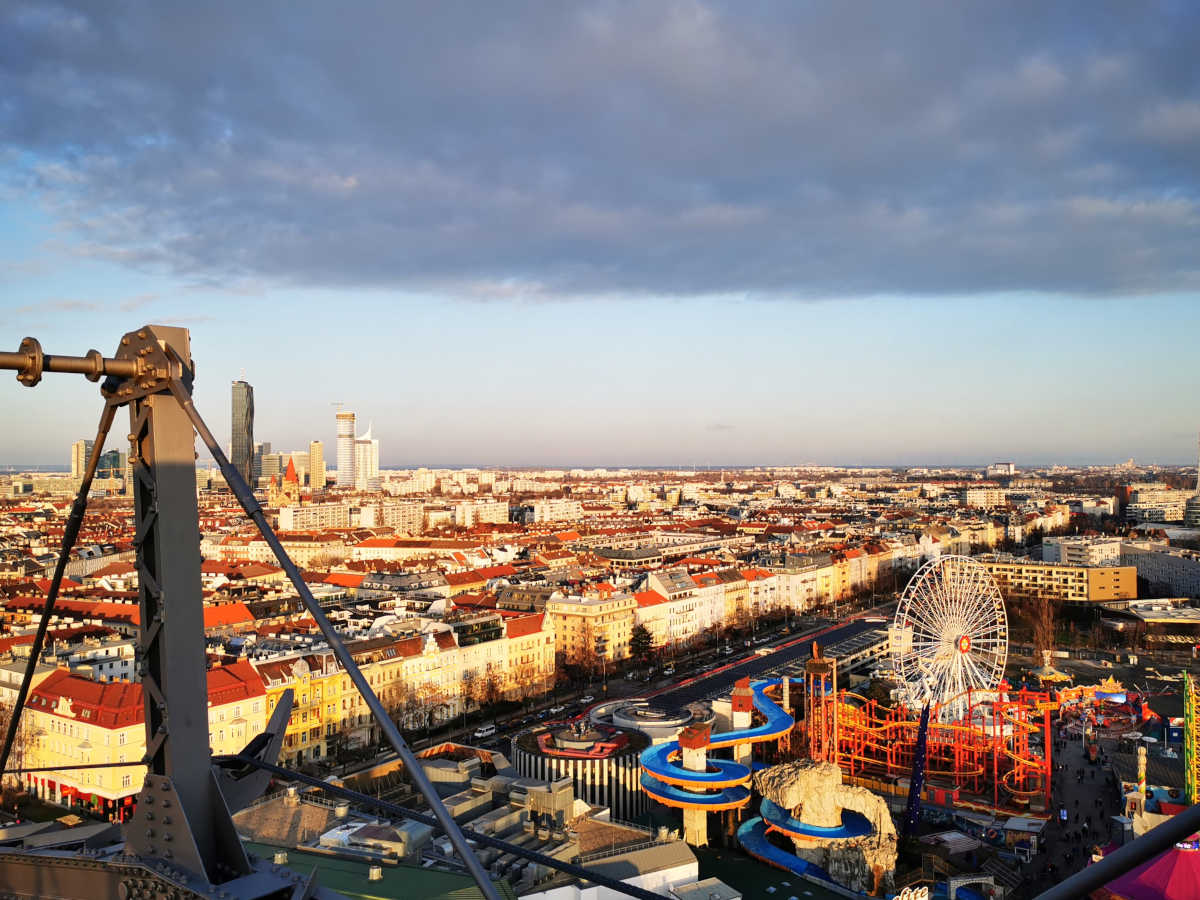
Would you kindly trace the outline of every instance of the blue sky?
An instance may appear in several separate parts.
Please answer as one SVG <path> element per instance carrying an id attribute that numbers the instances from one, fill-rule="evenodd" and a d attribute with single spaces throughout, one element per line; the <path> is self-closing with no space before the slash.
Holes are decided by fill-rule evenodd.
<path id="1" fill-rule="evenodd" d="M 838 3 L 788 11 L 752 4 L 598 4 L 578 10 L 511 5 L 502 12 L 452 4 L 419 16 L 402 4 L 362 5 L 334 18 L 264 2 L 197 19 L 186 4 L 105 12 L 47 4 L 12 7 L 0 29 L 0 172 L 0 346 L 36 334 L 49 352 L 112 351 L 122 332 L 154 320 L 192 328 L 199 406 L 219 435 L 228 435 L 230 381 L 244 372 L 257 391 L 256 436 L 284 449 L 333 438 L 333 401 L 374 422 L 385 465 L 857 463 L 1192 461 L 1199 422 L 1195 338 L 1199 331 L 1200 64 L 1194 55 L 1195 14 L 1187 4 L 1112 10 L 1085 23 L 1032 4 L 875 11 L 877 28 L 866 29 Z M 0 397 L 0 464 L 64 463 L 69 443 L 95 428 L 98 394 L 84 379 L 57 376 L 30 392 L 11 381 Z"/>

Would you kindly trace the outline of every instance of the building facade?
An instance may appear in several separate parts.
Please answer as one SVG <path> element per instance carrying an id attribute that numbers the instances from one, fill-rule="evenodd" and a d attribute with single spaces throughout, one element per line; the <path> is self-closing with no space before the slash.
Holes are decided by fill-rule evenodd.
<path id="1" fill-rule="evenodd" d="M 341 411 L 336 414 L 337 432 L 337 487 L 347 489 L 353 488 L 355 484 L 355 413 L 347 411 Z"/>
<path id="2" fill-rule="evenodd" d="M 254 477 L 254 441 L 253 437 L 254 397 L 252 385 L 242 380 L 232 382 L 232 421 L 230 451 L 230 462 L 252 489 L 255 485 Z"/>
<path id="3" fill-rule="evenodd" d="M 326 469 L 324 460 L 323 445 L 322 441 L 316 440 L 309 443 L 308 480 L 311 490 L 315 492 L 324 490 L 326 481 Z"/>
<path id="4" fill-rule="evenodd" d="M 1033 561 L 1011 557 L 992 555 L 977 558 L 993 577 L 1006 601 L 1030 600 L 1056 602 L 1078 606 L 1097 605 L 1137 599 L 1137 570 L 1132 566 L 1081 566 Z"/>

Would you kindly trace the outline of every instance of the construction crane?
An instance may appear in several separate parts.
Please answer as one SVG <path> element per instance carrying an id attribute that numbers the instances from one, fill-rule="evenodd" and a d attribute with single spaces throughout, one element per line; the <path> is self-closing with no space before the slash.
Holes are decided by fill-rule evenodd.
<path id="1" fill-rule="evenodd" d="M 139 575 L 140 632 L 137 657 L 145 705 L 145 777 L 132 814 L 124 826 L 102 825 L 78 851 L 0 848 L 0 892 L 1 896 L 79 898 L 112 897 L 227 898 L 231 900 L 336 900 L 339 896 L 315 884 L 316 869 L 306 878 L 247 855 L 231 818 L 263 792 L 272 773 L 305 779 L 276 765 L 293 702 L 289 691 L 277 705 L 266 730 L 236 756 L 212 759 L 209 747 L 199 525 L 195 483 L 195 436 L 199 434 L 248 517 L 254 522 L 411 779 L 430 807 L 432 818 L 343 789 L 337 793 L 378 809 L 441 827 L 485 899 L 499 900 L 497 889 L 419 763 L 269 525 L 250 488 L 231 463 L 191 401 L 194 371 L 187 329 L 150 324 L 123 336 L 113 358 L 92 350 L 79 357 L 46 354 L 37 340 L 26 337 L 15 352 L 0 352 L 0 369 L 16 370 L 19 383 L 34 388 L 46 372 L 81 374 L 100 385 L 104 403 L 93 447 L 63 535 L 62 545 L 0 755 L 2 774 L 22 774 L 31 770 L 6 768 L 70 553 L 78 536 L 100 455 L 118 408 L 128 407 L 134 488 L 136 565 Z M 488 836 L 472 833 L 469 838 L 628 895 L 652 900 L 660 895 Z M 84 765 L 69 766 L 73 770 L 103 767 Z"/>

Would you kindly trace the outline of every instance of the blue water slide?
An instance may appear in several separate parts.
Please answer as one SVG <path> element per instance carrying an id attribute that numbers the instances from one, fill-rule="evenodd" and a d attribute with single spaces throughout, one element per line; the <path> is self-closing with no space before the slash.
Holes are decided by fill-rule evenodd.
<path id="1" fill-rule="evenodd" d="M 651 797 L 668 806 L 702 808 L 713 811 L 743 807 L 748 801 L 750 796 L 750 790 L 744 786 L 728 787 L 714 793 L 700 793 L 677 786 L 664 783 L 643 772 L 640 779 L 644 791 Z"/>
<path id="2" fill-rule="evenodd" d="M 808 824 L 791 817 L 789 813 L 767 798 L 762 798 L 759 810 L 762 817 L 767 823 L 790 835 L 798 835 L 816 838 L 826 838 L 845 839 L 868 836 L 874 833 L 874 828 L 865 816 L 855 811 L 843 808 L 841 812 L 841 824 L 837 826 L 824 827 Z"/>
<path id="3" fill-rule="evenodd" d="M 798 875 L 811 875 L 828 881 L 832 881 L 828 873 L 821 867 L 806 861 L 783 849 L 777 847 L 767 839 L 767 825 L 761 817 L 755 817 L 745 822 L 738 828 L 737 837 L 740 844 L 749 854 L 762 861 Z"/>
<path id="4" fill-rule="evenodd" d="M 673 807 L 731 808 L 748 802 L 750 792 L 744 785 L 751 779 L 752 769 L 744 764 L 725 759 L 707 758 L 707 771 L 695 772 L 682 767 L 680 757 L 682 752 L 678 740 L 646 748 L 639 757 L 642 770 L 641 782 L 644 790 L 658 801 Z M 715 749 L 775 739 L 789 732 L 795 723 L 793 717 L 765 694 L 766 690 L 781 685 L 781 679 L 762 679 L 751 684 L 753 704 L 766 720 L 761 725 L 711 735 L 709 747 Z"/>

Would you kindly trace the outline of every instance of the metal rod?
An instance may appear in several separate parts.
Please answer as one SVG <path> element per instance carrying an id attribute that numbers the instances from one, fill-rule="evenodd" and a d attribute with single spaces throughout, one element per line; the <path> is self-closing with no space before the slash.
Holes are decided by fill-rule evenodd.
<path id="1" fill-rule="evenodd" d="M 106 403 L 100 417 L 96 438 L 78 491 L 63 533 L 59 555 L 19 690 L 11 711 L 3 746 L 0 750 L 0 771 L 6 768 L 37 664 L 42 652 L 49 623 L 61 585 L 70 550 L 74 547 L 87 506 L 87 499 L 105 442 L 116 412 L 116 407 Z"/>
<path id="2" fill-rule="evenodd" d="M 662 900 L 662 895 L 536 851 L 469 829 L 463 829 L 465 835 L 480 844 L 519 856 L 545 866 L 641 900 Z M 383 812 L 435 827 L 438 820 L 433 817 L 366 794 L 251 757 L 237 755 L 228 757 L 214 757 L 214 763 L 238 762 L 264 769 L 282 778 L 300 782 L 365 806 L 372 806 Z"/>
<path id="3" fill-rule="evenodd" d="M 24 371 L 36 370 L 39 376 L 42 371 L 61 373 L 83 374 L 95 380 L 102 375 L 110 375 L 125 378 L 133 377 L 139 374 L 138 361 L 134 359 L 119 359 L 103 357 L 96 351 L 92 351 L 88 356 L 42 355 L 39 368 L 36 354 L 19 352 L 0 352 L 0 369 Z"/>
<path id="4" fill-rule="evenodd" d="M 350 677 L 388 742 L 399 755 L 416 787 L 425 798 L 439 823 L 487 900 L 500 900 L 496 888 L 455 821 L 443 804 L 434 787 L 332 625 L 312 595 L 299 570 L 292 561 L 268 523 L 262 510 L 239 472 L 232 466 L 195 407 L 187 390 L 177 378 L 170 379 L 171 390 L 215 460 L 244 511 L 252 519 L 307 608 L 335 655 Z"/>
<path id="5" fill-rule="evenodd" d="M 1200 830 L 1200 803 L 1174 816 L 1095 863 L 1060 882 L 1037 896 L 1036 900 L 1070 900 L 1088 895 L 1091 891 L 1104 886 L 1130 870 L 1146 862 Z"/>

